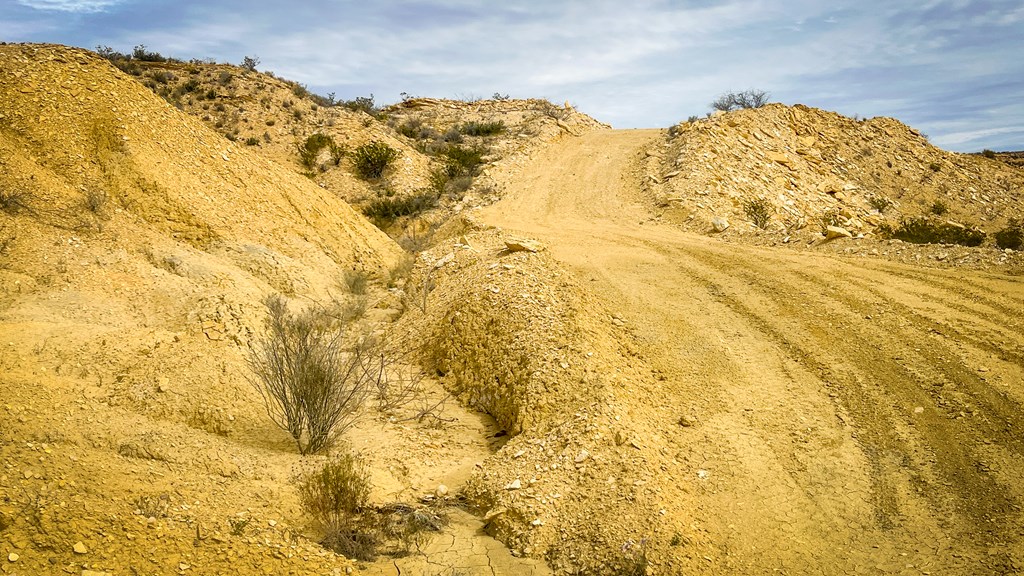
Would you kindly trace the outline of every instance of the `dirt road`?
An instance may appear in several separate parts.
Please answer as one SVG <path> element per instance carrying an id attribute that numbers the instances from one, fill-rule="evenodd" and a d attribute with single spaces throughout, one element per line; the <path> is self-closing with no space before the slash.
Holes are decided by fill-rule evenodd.
<path id="1" fill-rule="evenodd" d="M 919 268 L 885 261 L 729 244 L 653 222 L 639 201 L 639 177 L 634 174 L 644 147 L 661 143 L 662 131 L 599 131 L 552 146 L 515 176 L 503 201 L 484 211 L 484 221 L 538 238 L 627 323 L 642 352 L 641 359 L 660 377 L 629 399 L 631 412 L 662 424 L 655 432 L 684 482 L 664 483 L 665 498 L 691 513 L 690 528 L 718 553 L 698 561 L 711 573 L 812 573 L 1003 574 L 1024 571 L 1024 314 L 1024 278 L 972 271 Z"/>

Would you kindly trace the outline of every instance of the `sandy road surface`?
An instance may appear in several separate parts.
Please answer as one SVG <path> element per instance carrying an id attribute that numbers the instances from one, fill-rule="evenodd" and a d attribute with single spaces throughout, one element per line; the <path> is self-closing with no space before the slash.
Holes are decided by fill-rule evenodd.
<path id="1" fill-rule="evenodd" d="M 667 498 L 692 511 L 691 528 L 718 553 L 702 560 L 710 573 L 813 573 L 1002 574 L 1024 572 L 1024 278 L 972 271 L 927 269 L 882 261 L 733 245 L 652 223 L 636 199 L 635 167 L 644 146 L 661 141 L 660 131 L 600 131 L 554 145 L 518 175 L 503 201 L 485 211 L 483 220 L 539 238 L 626 322 L 659 379 L 629 399 L 632 411 L 657 423 L 687 415 L 694 424 L 656 430 L 679 470 L 696 482 L 662 487 Z"/>

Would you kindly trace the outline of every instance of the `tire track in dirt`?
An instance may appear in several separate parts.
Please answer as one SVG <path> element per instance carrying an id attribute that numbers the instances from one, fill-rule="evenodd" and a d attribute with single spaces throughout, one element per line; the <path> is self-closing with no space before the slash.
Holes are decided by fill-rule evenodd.
<path id="1" fill-rule="evenodd" d="M 880 332 L 867 330 L 864 322 L 859 326 L 853 322 L 866 308 L 865 303 L 839 294 L 824 285 L 827 296 L 817 292 L 818 298 L 804 296 L 803 304 L 814 298 L 814 308 L 846 316 L 843 326 L 844 336 L 858 342 L 867 342 L 870 346 L 845 346 L 838 352 L 856 366 L 872 366 L 872 373 L 861 375 L 885 381 L 887 395 L 899 398 L 905 408 L 931 404 L 936 411 L 926 409 L 916 418 L 920 421 L 912 424 L 924 438 L 924 448 L 939 470 L 941 478 L 956 487 L 961 500 L 957 510 L 972 516 L 974 521 L 1003 520 L 1017 503 L 1005 497 L 1005 492 L 988 475 L 973 473 L 972 466 L 978 461 L 966 447 L 976 445 L 983 439 L 997 439 L 1020 456 L 1024 443 L 1013 430 L 1013 417 L 1021 408 L 996 395 L 1002 402 L 994 403 L 990 393 L 983 398 L 971 396 L 984 405 L 979 430 L 965 425 L 956 426 L 936 400 L 935 392 L 916 385 L 893 386 L 918 381 L 921 377 L 918 371 L 896 362 L 876 352 L 893 343 L 878 342 Z M 765 309 L 776 308 L 761 314 L 737 299 L 725 297 L 730 307 L 751 320 L 751 324 L 784 346 L 792 346 L 799 336 L 776 327 L 770 318 L 812 318 L 818 315 L 800 314 L 782 304 L 793 301 L 792 282 L 769 282 L 763 269 L 745 266 L 741 263 L 716 261 L 714 266 L 720 270 L 722 266 L 745 269 L 740 275 L 749 285 L 758 286 L 763 293 L 777 296 L 757 303 Z M 795 344 L 801 355 L 819 363 L 820 371 L 841 360 L 836 354 L 818 347 L 812 354 L 800 349 L 814 344 L 815 338 L 803 338 L 803 344 Z M 978 378 L 956 363 L 946 363 L 942 371 L 959 384 L 979 384 Z M 925 367 L 936 367 L 941 354 L 924 347 L 912 363 Z M 799 332 L 827 337 L 827 327 L 803 322 Z M 895 423 L 882 420 L 876 432 L 885 433 Z M 854 383 L 848 376 L 833 374 L 846 387 Z M 823 286 L 819 278 L 805 277 L 808 286 Z M 925 334 L 906 334 L 910 341 L 919 341 Z M 890 438 L 881 443 L 886 446 L 900 446 Z M 905 347 L 901 353 L 912 357 L 913 351 Z M 709 255 L 692 249 L 687 255 Z M 912 453 L 911 445 L 901 448 L 904 453 Z M 985 424 L 1011 423 L 1004 427 Z M 852 414 L 863 414 L 863 410 L 853 409 Z M 922 462 L 920 468 L 928 467 L 930 462 Z M 788 279 L 801 277 L 787 274 Z M 828 296 L 833 302 L 823 302 Z M 689 273 L 700 274 L 691 268 Z M 778 270 L 778 261 L 772 268 Z"/>
<path id="2" fill-rule="evenodd" d="M 1021 354 L 1001 344 L 1021 341 L 1016 280 L 968 270 L 938 271 L 819 254 L 727 244 L 655 224 L 630 200 L 638 195 L 640 177 L 628 175 L 644 147 L 657 146 L 657 134 L 620 131 L 569 140 L 525 170 L 526 182 L 485 214 L 485 220 L 536 236 L 608 305 L 626 319 L 644 360 L 659 377 L 622 398 L 632 413 L 650 418 L 650 432 L 666 440 L 660 465 L 676 481 L 659 485 L 665 497 L 692 511 L 693 537 L 717 547 L 711 570 L 724 573 L 903 573 L 998 574 L 1021 569 L 1024 556 L 1021 531 L 1024 466 L 1020 392 Z M 663 424 L 671 414 L 695 414 L 696 425 L 672 428 Z M 983 377 L 971 365 L 989 354 L 1000 358 Z"/>

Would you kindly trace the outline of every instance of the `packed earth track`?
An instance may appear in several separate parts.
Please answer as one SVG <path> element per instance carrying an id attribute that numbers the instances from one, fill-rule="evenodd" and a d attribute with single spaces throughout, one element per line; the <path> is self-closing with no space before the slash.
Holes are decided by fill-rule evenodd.
<path id="1" fill-rule="evenodd" d="M 670 424 L 654 433 L 674 470 L 661 468 L 686 482 L 662 482 L 663 497 L 674 510 L 688 510 L 693 536 L 718 553 L 693 560 L 708 573 L 868 574 L 1004 574 L 1024 571 L 1024 434 L 1024 280 L 1019 276 L 963 269 L 937 269 L 805 249 L 753 247 L 686 232 L 653 218 L 642 197 L 639 165 L 646 149 L 664 140 L 661 130 L 612 130 L 565 139 L 536 156 L 508 183 L 504 200 L 484 211 L 483 221 L 537 238 L 622 320 L 641 351 L 636 360 L 658 375 L 628 397 L 630 415 Z"/>

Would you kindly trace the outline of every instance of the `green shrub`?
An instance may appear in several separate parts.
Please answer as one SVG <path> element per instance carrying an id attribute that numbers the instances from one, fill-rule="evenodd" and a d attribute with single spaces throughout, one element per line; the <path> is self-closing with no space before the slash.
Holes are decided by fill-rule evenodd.
<path id="1" fill-rule="evenodd" d="M 954 244 L 972 247 L 980 245 L 985 241 L 985 232 L 969 226 L 963 227 L 944 222 L 937 222 L 925 216 L 903 221 L 896 229 L 884 224 L 878 227 L 878 231 L 884 236 L 918 244 Z"/>
<path id="2" fill-rule="evenodd" d="M 506 125 L 502 120 L 497 121 L 479 122 L 473 121 L 463 124 L 459 129 L 460 133 L 470 136 L 490 136 L 500 134 L 506 130 Z"/>
<path id="3" fill-rule="evenodd" d="M 993 151 L 989 149 L 984 149 L 981 153 L 982 156 L 989 159 L 995 159 L 997 154 Z"/>
<path id="4" fill-rule="evenodd" d="M 376 179 L 381 177 L 389 166 L 400 156 L 401 152 L 380 141 L 375 141 L 362 145 L 355 149 L 352 156 L 355 170 L 358 175 L 365 179 Z"/>
<path id="5" fill-rule="evenodd" d="M 481 147 L 465 147 L 454 145 L 450 145 L 443 148 L 439 154 L 445 162 L 445 170 L 450 178 L 466 175 L 475 175 L 476 170 L 483 162 L 483 157 L 487 150 Z"/>
<path id="6" fill-rule="evenodd" d="M 998 248 L 1020 250 L 1024 243 L 1024 224 L 1012 217 L 1008 222 L 1006 227 L 995 233 L 994 236 Z"/>
<path id="7" fill-rule="evenodd" d="M 936 172 L 942 171 L 941 170 L 941 165 L 938 163 L 933 163 L 930 163 L 928 167 L 931 171 Z"/>
<path id="8" fill-rule="evenodd" d="M 930 212 L 935 215 L 941 216 L 948 212 L 948 206 L 941 200 L 937 200 L 933 202 L 930 208 Z"/>
<path id="9" fill-rule="evenodd" d="M 438 193 L 431 189 L 424 189 L 405 196 L 385 196 L 379 197 L 370 202 L 363 210 L 364 214 L 380 227 L 384 227 L 402 217 L 415 215 L 437 206 Z"/>
<path id="10" fill-rule="evenodd" d="M 352 111 L 359 111 L 364 112 L 372 116 L 376 116 L 380 112 L 374 101 L 374 95 L 371 94 L 367 97 L 357 97 L 351 100 L 341 102 L 341 106 Z"/>
<path id="11" fill-rule="evenodd" d="M 256 146 L 260 144 L 260 142 L 259 138 L 255 137 L 247 137 L 244 143 L 248 146 Z"/>
<path id="12" fill-rule="evenodd" d="M 141 44 L 134 47 L 132 55 L 132 58 L 139 61 L 152 62 L 167 62 L 169 59 L 156 52 L 150 52 L 146 50 L 146 46 Z"/>
<path id="13" fill-rule="evenodd" d="M 316 166 L 319 155 L 325 148 L 329 150 L 332 162 L 336 165 L 338 165 L 344 153 L 343 149 L 337 145 L 331 136 L 318 132 L 311 135 L 297 145 L 297 147 L 301 164 L 307 168 L 311 169 Z"/>
<path id="14" fill-rule="evenodd" d="M 372 385 L 371 375 L 362 369 L 364 350 L 357 346 L 346 347 L 343 333 L 333 327 L 329 317 L 316 310 L 294 315 L 288 311 L 285 302 L 277 295 L 266 300 L 269 316 L 269 334 L 250 349 L 248 362 L 254 376 L 250 381 L 260 394 L 267 412 L 273 422 L 291 435 L 301 454 L 315 453 L 329 447 L 340 434 L 355 421 L 357 411 L 367 396 Z"/>
<path id="15" fill-rule="evenodd" d="M 760 198 L 743 201 L 743 206 L 744 212 L 757 227 L 766 230 L 771 219 L 772 211 L 771 205 L 767 200 Z"/>

